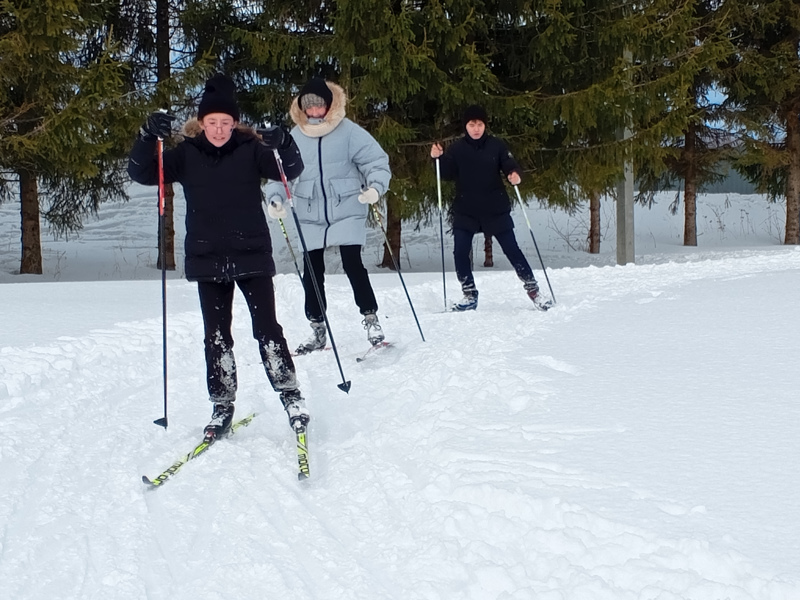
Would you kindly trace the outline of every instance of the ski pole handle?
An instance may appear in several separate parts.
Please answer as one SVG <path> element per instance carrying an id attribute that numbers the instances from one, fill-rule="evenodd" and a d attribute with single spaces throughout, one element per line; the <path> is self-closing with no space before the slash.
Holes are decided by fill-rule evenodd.
<path id="1" fill-rule="evenodd" d="M 281 180 L 284 186 L 287 198 L 287 202 L 290 208 L 290 209 L 294 209 L 293 204 L 292 196 L 285 173 L 280 155 L 278 149 L 273 149 L 273 153 L 277 164 L 280 175 Z"/>

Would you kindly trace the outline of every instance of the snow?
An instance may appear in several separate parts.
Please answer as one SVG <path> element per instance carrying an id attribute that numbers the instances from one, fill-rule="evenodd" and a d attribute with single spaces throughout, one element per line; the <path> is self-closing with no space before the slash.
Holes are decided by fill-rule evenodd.
<path id="1" fill-rule="evenodd" d="M 558 305 L 546 314 L 534 310 L 495 244 L 495 268 L 476 267 L 480 308 L 465 314 L 445 313 L 438 221 L 404 226 L 403 275 L 426 341 L 422 339 L 397 274 L 376 268 L 382 235 L 374 229 L 364 253 L 381 306 L 380 319 L 393 346 L 357 363 L 367 344 L 347 282 L 334 255 L 328 260 L 330 317 L 349 394 L 336 388 L 342 380 L 333 351 L 297 358 L 298 376 L 310 409 L 311 480 L 297 482 L 293 438 L 260 364 L 244 302 L 237 296 L 234 326 L 241 380 L 236 414 L 260 413 L 250 425 L 188 465 L 160 490 L 145 490 L 140 475 L 155 476 L 195 445 L 211 411 L 205 393 L 201 319 L 194 285 L 171 272 L 167 286 L 169 429 L 151 423 L 163 414 L 161 283 L 156 261 L 155 190 L 133 186 L 131 203 L 103 206 L 100 216 L 69 242 L 44 239 L 45 276 L 19 276 L 19 204 L 0 205 L 0 421 L 5 426 L 0 446 L 0 598 L 13 600 L 285 598 L 332 600 L 799 599 L 800 595 L 800 456 L 797 352 L 799 249 L 780 245 L 784 208 L 757 196 L 707 195 L 700 197 L 699 248 L 681 246 L 682 217 L 666 210 L 673 197 L 665 193 L 651 210 L 636 208 L 636 265 L 616 266 L 612 202 L 605 206 L 602 253 L 591 257 L 578 249 L 586 235 L 584 218 L 532 206 L 528 212 Z M 278 314 L 291 346 L 307 336 L 301 288 L 280 230 L 274 226 Z M 519 209 L 517 235 L 545 291 L 549 289 Z M 447 300 L 459 298 L 448 238 L 445 248 Z M 482 240 L 476 240 L 476 263 L 482 263 Z"/>

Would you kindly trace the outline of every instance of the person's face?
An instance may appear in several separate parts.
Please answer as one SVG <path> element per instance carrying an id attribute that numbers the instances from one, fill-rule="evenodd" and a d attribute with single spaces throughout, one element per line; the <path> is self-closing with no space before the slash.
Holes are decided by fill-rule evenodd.
<path id="1" fill-rule="evenodd" d="M 322 118 L 326 115 L 327 111 L 327 107 L 323 106 L 316 106 L 310 107 L 305 109 L 305 114 L 310 118 Z"/>
<path id="2" fill-rule="evenodd" d="M 485 129 L 485 125 L 483 121 L 479 120 L 471 120 L 466 124 L 466 128 L 467 132 L 471 138 L 476 140 L 482 137 L 484 133 Z"/>
<path id="3" fill-rule="evenodd" d="M 224 113 L 212 113 L 205 116 L 200 122 L 201 127 L 205 133 L 207 139 L 216 147 L 220 147 L 226 144 L 231 138 L 236 122 L 232 116 Z"/>

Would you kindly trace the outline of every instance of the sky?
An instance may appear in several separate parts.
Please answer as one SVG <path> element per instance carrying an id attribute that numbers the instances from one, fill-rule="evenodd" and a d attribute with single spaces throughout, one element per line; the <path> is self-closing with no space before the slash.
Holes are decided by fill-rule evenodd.
<path id="1" fill-rule="evenodd" d="M 616 266 L 612 202 L 604 206 L 601 254 L 585 254 L 587 214 L 568 214 L 534 205 L 527 209 L 557 305 L 547 313 L 536 311 L 496 246 L 494 267 L 482 267 L 482 239 L 475 246 L 479 308 L 463 315 L 443 310 L 460 296 L 452 265 L 452 239 L 445 239 L 444 287 L 438 221 L 405 224 L 400 264 L 423 338 L 397 274 L 374 266 L 380 259 L 381 230 L 372 230 L 363 254 L 378 297 L 382 327 L 393 345 L 357 362 L 369 345 L 336 253 L 328 255 L 329 314 L 341 364 L 332 351 L 296 358 L 298 377 L 312 417 L 309 433 L 311 479 L 298 482 L 293 434 L 261 366 L 242 297 L 236 297 L 234 331 L 240 376 L 237 417 L 258 413 L 252 423 L 190 463 L 160 489 L 148 490 L 140 477 L 154 477 L 197 444 L 212 410 L 205 391 L 201 320 L 195 286 L 183 280 L 180 268 L 167 279 L 168 429 L 153 424 L 163 413 L 161 282 L 155 263 L 157 213 L 154 189 L 133 186 L 129 203 L 108 205 L 67 243 L 44 235 L 45 275 L 19 275 L 19 204 L 0 205 L 0 420 L 6 433 L 0 440 L 0 599 L 252 599 L 435 600 L 732 599 L 797 600 L 800 596 L 800 454 L 797 352 L 800 248 L 781 246 L 784 209 L 758 196 L 701 195 L 698 248 L 681 246 L 682 215 L 668 212 L 674 195 L 662 194 L 652 209 L 636 208 L 636 263 Z M 279 271 L 275 279 L 278 314 L 291 347 L 311 333 L 303 315 L 302 290 L 279 227 L 271 223 Z M 521 210 L 516 208 L 517 236 L 546 294 L 550 291 Z M 289 240 L 298 248 L 294 224 L 288 223 Z M 342 393 L 340 368 L 352 389 Z"/>

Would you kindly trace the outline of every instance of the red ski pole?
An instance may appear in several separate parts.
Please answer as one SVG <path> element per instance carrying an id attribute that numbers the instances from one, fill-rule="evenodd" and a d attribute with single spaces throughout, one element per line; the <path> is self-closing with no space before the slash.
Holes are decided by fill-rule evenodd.
<path id="1" fill-rule="evenodd" d="M 160 136 L 157 141 L 158 175 L 158 200 L 160 249 L 162 284 L 162 344 L 164 411 L 164 417 L 154 420 L 154 424 L 167 428 L 168 423 L 167 414 L 167 315 L 166 292 L 166 252 L 165 229 L 165 200 L 163 154 L 163 140 Z"/>

